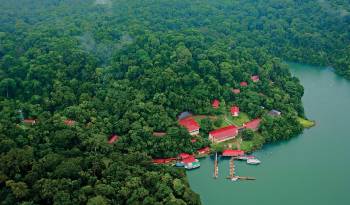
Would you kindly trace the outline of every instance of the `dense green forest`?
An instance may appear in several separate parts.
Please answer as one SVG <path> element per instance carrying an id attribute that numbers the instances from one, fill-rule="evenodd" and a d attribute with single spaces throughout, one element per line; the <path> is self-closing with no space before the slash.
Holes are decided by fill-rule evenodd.
<path id="1" fill-rule="evenodd" d="M 207 140 L 207 133 L 214 122 L 209 121 L 196 142 L 192 143 L 187 130 L 177 124 L 177 116 L 184 111 L 206 115 L 214 115 L 224 111 L 211 109 L 212 99 L 219 99 L 223 106 L 236 104 L 251 118 L 261 117 L 263 120 L 258 140 L 260 144 L 287 139 L 300 133 L 302 128 L 296 117 L 305 117 L 301 100 L 303 88 L 280 59 L 334 66 L 339 74 L 350 77 L 350 29 L 349 1 L 251 0 L 191 0 L 142 0 L 26 0 L 10 1 L 0 0 L 0 193 L 1 204 L 164 204 L 170 205 L 200 204 L 200 197 L 189 188 L 184 171 L 170 167 L 153 165 L 150 158 L 165 157 L 175 157 L 181 152 L 191 153 L 211 143 Z M 280 110 L 283 114 L 276 119 L 265 114 L 272 109 Z M 108 138 L 115 133 L 120 137 L 116 143 L 108 144 Z M 249 78 L 253 75 L 260 75 L 260 81 L 254 84 Z M 152 132 L 167 132 L 164 137 L 154 137 Z M 242 92 L 238 96 L 232 93 L 232 88 L 240 88 Z M 24 123 L 22 119 L 36 119 L 36 124 Z M 75 121 L 73 125 L 64 124 L 67 119 Z M 242 81 L 249 82 L 247 87 L 239 86 Z"/>

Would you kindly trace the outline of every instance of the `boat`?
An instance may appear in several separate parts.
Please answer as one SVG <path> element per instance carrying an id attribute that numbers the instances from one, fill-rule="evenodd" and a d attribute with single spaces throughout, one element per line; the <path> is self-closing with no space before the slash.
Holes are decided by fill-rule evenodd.
<path id="1" fill-rule="evenodd" d="M 198 161 L 194 161 L 196 162 L 188 163 L 187 163 L 184 165 L 185 169 L 191 170 L 192 169 L 199 168 L 200 166 L 200 162 Z"/>
<path id="2" fill-rule="evenodd" d="M 261 163 L 261 161 L 255 158 L 251 159 L 247 159 L 247 164 L 257 165 Z"/>
<path id="3" fill-rule="evenodd" d="M 240 156 L 239 155 L 238 160 L 244 160 L 253 159 L 256 157 L 252 155 L 242 155 L 244 156 Z"/>
<path id="4" fill-rule="evenodd" d="M 230 180 L 232 181 L 236 181 L 240 178 L 236 177 L 231 177 Z"/>
<path id="5" fill-rule="evenodd" d="M 178 167 L 184 167 L 184 163 L 180 162 L 176 162 L 175 166 Z"/>

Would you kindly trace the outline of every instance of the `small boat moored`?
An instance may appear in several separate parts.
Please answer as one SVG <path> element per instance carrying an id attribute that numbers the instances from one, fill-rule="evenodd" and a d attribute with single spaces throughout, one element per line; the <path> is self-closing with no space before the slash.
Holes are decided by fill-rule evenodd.
<path id="1" fill-rule="evenodd" d="M 187 163 L 184 165 L 185 169 L 189 169 L 187 170 L 194 169 L 200 167 L 200 162 L 198 161 L 194 161 L 196 162 Z"/>
<path id="2" fill-rule="evenodd" d="M 247 159 L 247 164 L 256 165 L 260 164 L 261 162 L 261 161 L 255 158 L 251 158 L 253 159 Z"/>
<path id="3" fill-rule="evenodd" d="M 253 159 L 256 157 L 252 155 L 242 155 L 244 156 L 240 156 L 236 159 L 240 160 L 244 160 Z"/>
<path id="4" fill-rule="evenodd" d="M 175 166 L 178 167 L 184 167 L 184 163 L 182 162 L 176 162 Z"/>
<path id="5" fill-rule="evenodd" d="M 232 181 L 236 181 L 240 178 L 236 177 L 231 177 L 230 180 Z"/>

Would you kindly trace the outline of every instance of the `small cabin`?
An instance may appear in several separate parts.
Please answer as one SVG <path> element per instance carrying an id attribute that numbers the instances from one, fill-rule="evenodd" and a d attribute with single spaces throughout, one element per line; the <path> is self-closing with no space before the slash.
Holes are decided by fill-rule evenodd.
<path id="1" fill-rule="evenodd" d="M 23 122 L 25 124 L 32 125 L 36 124 L 37 121 L 35 119 L 27 118 L 28 119 L 23 119 L 22 123 Z"/>
<path id="2" fill-rule="evenodd" d="M 119 136 L 117 135 L 111 135 L 109 139 L 108 140 L 108 144 L 112 144 L 118 141 L 119 140 Z"/>
<path id="3" fill-rule="evenodd" d="M 240 81 L 240 86 L 243 87 L 249 86 L 247 85 L 249 84 L 245 81 L 241 82 Z"/>
<path id="4" fill-rule="evenodd" d="M 258 82 L 260 80 L 258 75 L 253 75 L 252 77 L 251 75 L 251 80 L 254 82 Z"/>
<path id="5" fill-rule="evenodd" d="M 76 122 L 74 120 L 70 119 L 66 119 L 65 121 L 64 119 L 64 124 L 68 126 L 73 126 Z"/>
<path id="6" fill-rule="evenodd" d="M 268 115 L 275 117 L 277 117 L 281 115 L 281 112 L 277 110 L 273 109 L 274 110 L 269 111 Z"/>
<path id="7" fill-rule="evenodd" d="M 209 147 L 206 147 L 199 149 L 196 151 L 200 154 L 209 154 L 210 152 L 210 148 Z"/>
<path id="8" fill-rule="evenodd" d="M 232 89 L 232 92 L 235 94 L 239 94 L 240 93 L 240 89 Z"/>
<path id="9" fill-rule="evenodd" d="M 215 99 L 214 101 L 213 99 L 212 106 L 215 110 L 216 109 L 219 108 L 220 102 L 219 100 Z"/>
<path id="10" fill-rule="evenodd" d="M 238 106 L 232 106 L 230 110 L 232 116 L 237 117 L 239 116 L 239 113 L 240 111 Z"/>
<path id="11" fill-rule="evenodd" d="M 245 129 L 252 129 L 250 130 L 256 131 L 258 130 L 261 122 L 261 119 L 259 118 L 255 119 L 254 119 L 248 122 L 243 125 Z"/>

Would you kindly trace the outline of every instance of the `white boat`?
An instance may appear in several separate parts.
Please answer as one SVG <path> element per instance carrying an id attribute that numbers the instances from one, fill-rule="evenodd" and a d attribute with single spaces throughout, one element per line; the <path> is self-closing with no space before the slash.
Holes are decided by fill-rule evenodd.
<path id="1" fill-rule="evenodd" d="M 238 177 L 233 177 L 229 179 L 232 181 L 237 181 L 238 179 Z"/>
<path id="2" fill-rule="evenodd" d="M 240 160 L 244 160 L 253 159 L 256 157 L 252 155 L 242 155 L 244 156 L 239 156 L 238 159 Z"/>
<path id="3" fill-rule="evenodd" d="M 247 159 L 247 164 L 249 164 L 256 165 L 261 163 L 261 161 L 255 158 L 251 159 Z"/>
<path id="4" fill-rule="evenodd" d="M 185 169 L 189 169 L 187 170 L 198 168 L 200 167 L 200 163 L 198 161 L 194 161 L 196 162 L 188 163 L 184 165 Z"/>

